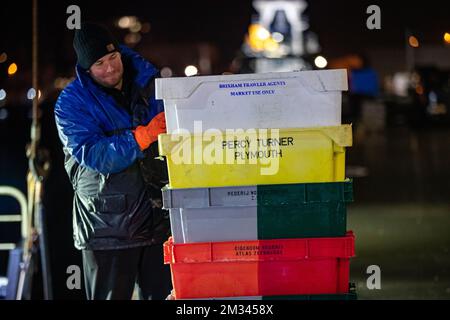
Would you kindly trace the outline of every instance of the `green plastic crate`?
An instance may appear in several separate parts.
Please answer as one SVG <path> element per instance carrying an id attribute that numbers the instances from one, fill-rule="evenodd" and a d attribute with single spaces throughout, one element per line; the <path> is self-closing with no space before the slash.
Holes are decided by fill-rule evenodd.
<path id="1" fill-rule="evenodd" d="M 353 201 L 353 194 L 352 181 L 329 183 L 299 184 L 287 185 L 264 185 L 258 186 L 257 198 L 258 204 L 258 234 L 261 239 L 294 238 L 313 237 L 331 237 L 344 236 L 346 232 L 346 209 L 347 203 Z"/>

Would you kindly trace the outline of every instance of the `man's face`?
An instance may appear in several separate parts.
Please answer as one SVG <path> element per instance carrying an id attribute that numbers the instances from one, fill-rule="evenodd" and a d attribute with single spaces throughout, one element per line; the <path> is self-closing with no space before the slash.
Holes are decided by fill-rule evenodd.
<path id="1" fill-rule="evenodd" d="M 121 54 L 118 52 L 113 52 L 104 56 L 98 60 L 91 66 L 89 70 L 90 74 L 95 81 L 101 85 L 108 88 L 112 88 L 120 86 L 122 80 L 123 72 L 123 66 L 121 58 Z"/>

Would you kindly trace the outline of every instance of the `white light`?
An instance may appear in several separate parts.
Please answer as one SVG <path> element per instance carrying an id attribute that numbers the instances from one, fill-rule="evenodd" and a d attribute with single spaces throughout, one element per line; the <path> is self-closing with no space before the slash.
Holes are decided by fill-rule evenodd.
<path id="1" fill-rule="evenodd" d="M 3 89 L 1 89 L 0 92 L 0 101 L 5 99 L 6 97 L 6 91 Z"/>
<path id="2" fill-rule="evenodd" d="M 282 34 L 278 32 L 274 32 L 273 34 L 272 32 L 272 37 L 275 42 L 279 43 L 283 41 L 284 39 L 284 38 L 283 34 Z"/>
<path id="3" fill-rule="evenodd" d="M 165 67 L 161 69 L 161 75 L 163 78 L 167 78 L 172 76 L 173 74 L 172 70 L 168 67 Z"/>
<path id="4" fill-rule="evenodd" d="M 328 63 L 326 59 L 322 56 L 317 56 L 314 61 L 314 62 L 316 66 L 316 67 L 321 68 L 321 69 L 326 67 Z"/>
<path id="5" fill-rule="evenodd" d="M 270 36 L 270 32 L 264 28 L 263 27 L 259 27 L 261 28 L 258 28 L 257 33 L 257 37 L 262 40 L 265 40 L 269 38 Z"/>
<path id="6" fill-rule="evenodd" d="M 35 98 L 36 94 L 36 90 L 34 88 L 30 88 L 27 93 L 27 97 L 29 100 L 33 100 Z"/>
<path id="7" fill-rule="evenodd" d="M 121 17 L 118 22 L 119 27 L 123 29 L 128 28 L 130 24 L 130 18 L 126 16 L 122 17 Z"/>
<path id="8" fill-rule="evenodd" d="M 34 88 L 30 88 L 27 93 L 27 97 L 29 100 L 33 100 L 36 96 L 36 90 Z M 38 97 L 40 100 L 41 96 L 41 90 L 39 90 Z"/>
<path id="9" fill-rule="evenodd" d="M 399 72 L 394 75 L 392 80 L 393 82 L 393 88 L 394 94 L 399 96 L 406 97 L 408 96 L 408 90 L 410 82 L 409 76 L 408 74 L 403 72 Z"/>
<path id="10" fill-rule="evenodd" d="M 140 24 L 138 21 L 137 17 L 133 16 L 122 16 L 118 21 L 118 26 L 123 29 L 132 28 L 136 28 L 138 23 Z"/>
<path id="11" fill-rule="evenodd" d="M 123 29 L 132 28 L 130 27 L 135 27 L 137 23 L 138 22 L 136 17 L 134 16 L 123 16 L 125 17 L 121 17 L 118 22 L 118 26 Z"/>
<path id="12" fill-rule="evenodd" d="M 185 75 L 189 77 L 189 76 L 193 76 L 197 74 L 198 73 L 198 69 L 194 66 L 190 65 L 185 68 Z"/>

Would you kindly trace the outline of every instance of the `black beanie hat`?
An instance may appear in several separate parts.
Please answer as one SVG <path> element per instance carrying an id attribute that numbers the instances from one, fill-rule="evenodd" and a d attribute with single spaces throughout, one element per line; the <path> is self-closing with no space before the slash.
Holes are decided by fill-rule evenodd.
<path id="1" fill-rule="evenodd" d="M 81 24 L 81 29 L 76 29 L 73 44 L 75 50 L 77 55 L 78 63 L 83 69 L 88 69 L 99 59 L 109 53 L 119 50 L 119 45 L 117 41 L 106 28 L 98 24 L 85 22 Z"/>

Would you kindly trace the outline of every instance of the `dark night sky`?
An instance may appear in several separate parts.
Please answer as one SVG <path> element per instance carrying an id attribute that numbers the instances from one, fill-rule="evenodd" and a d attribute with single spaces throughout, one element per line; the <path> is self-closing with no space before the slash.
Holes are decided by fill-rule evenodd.
<path id="1" fill-rule="evenodd" d="M 67 17 L 66 9 L 69 4 L 76 4 L 81 7 L 83 20 L 99 21 L 109 24 L 117 18 L 124 15 L 135 15 L 151 24 L 152 28 L 151 32 L 145 36 L 146 43 L 153 44 L 190 43 L 202 41 L 217 44 L 224 60 L 231 60 L 241 44 L 252 15 L 255 11 L 250 0 L 228 1 L 146 1 L 130 0 L 117 2 L 109 1 L 88 1 L 68 0 L 58 1 L 40 0 L 41 63 L 53 63 L 60 68 L 72 63 L 74 58 L 71 46 L 72 32 L 66 29 L 65 25 Z M 330 57 L 367 50 L 374 47 L 402 47 L 405 27 L 411 28 L 419 37 L 422 43 L 437 44 L 442 43 L 443 32 L 450 31 L 450 1 L 429 0 L 425 2 L 409 1 L 382 1 L 350 0 L 343 1 L 329 0 L 310 0 L 306 13 L 309 18 L 311 30 L 318 34 L 323 53 Z M 26 68 L 31 56 L 31 1 L 8 1 L 2 1 L 1 7 L 0 50 L 8 52 L 11 58 L 21 62 Z M 367 18 L 366 9 L 369 4 L 379 4 L 382 12 L 382 30 L 370 31 L 364 26 Z"/>

